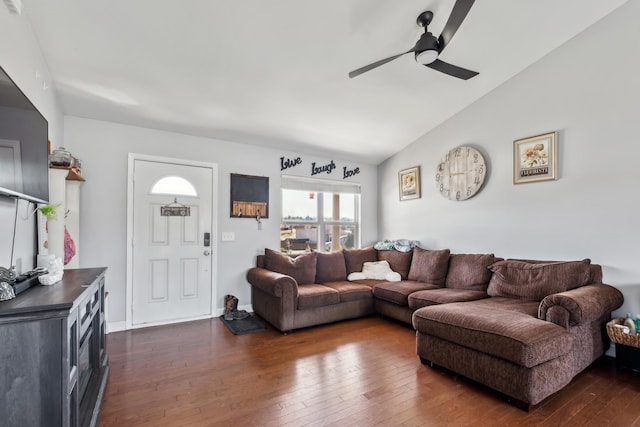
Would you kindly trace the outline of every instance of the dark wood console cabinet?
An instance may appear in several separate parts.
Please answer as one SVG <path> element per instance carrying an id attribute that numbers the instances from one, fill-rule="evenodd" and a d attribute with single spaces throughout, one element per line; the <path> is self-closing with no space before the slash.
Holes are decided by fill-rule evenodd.
<path id="1" fill-rule="evenodd" d="M 109 371 L 107 355 L 105 351 L 105 268 L 86 269 L 66 270 L 62 281 L 50 286 L 36 286 L 8 301 L 0 302 L 0 425 L 7 426 L 96 426 Z"/>

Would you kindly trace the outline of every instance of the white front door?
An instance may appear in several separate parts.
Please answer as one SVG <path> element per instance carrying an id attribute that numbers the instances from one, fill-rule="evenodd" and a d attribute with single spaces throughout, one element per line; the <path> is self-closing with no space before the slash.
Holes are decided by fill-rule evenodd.
<path id="1" fill-rule="evenodd" d="M 212 208 L 214 170 L 210 167 L 137 159 L 133 159 L 133 195 L 131 267 L 131 326 L 135 327 L 208 317 L 212 316 L 212 268 L 215 264 L 212 242 L 214 242 Z M 179 208 L 183 206 L 189 208 L 189 214 L 174 210 L 174 216 L 168 215 L 166 207 Z"/>

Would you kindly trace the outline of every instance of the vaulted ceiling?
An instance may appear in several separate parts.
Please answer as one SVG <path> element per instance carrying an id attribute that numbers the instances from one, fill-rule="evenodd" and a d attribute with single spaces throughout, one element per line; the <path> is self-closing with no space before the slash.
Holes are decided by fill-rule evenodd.
<path id="1" fill-rule="evenodd" d="M 429 30 L 439 35 L 456 1 L 452 0 L 269 0 L 185 0 L 181 1 L 131 0 L 92 1 L 80 0 L 23 0 L 23 12 L 28 18 L 42 48 L 56 90 L 65 114 L 302 152 L 341 156 L 377 165 L 458 112 L 623 4 L 627 0 L 477 0 L 441 58 L 448 62 L 480 72 L 478 76 L 464 82 L 417 64 L 410 54 L 350 80 L 348 72 L 372 62 L 410 49 L 423 31 L 415 23 L 417 16 L 427 9 L 435 14 Z"/>

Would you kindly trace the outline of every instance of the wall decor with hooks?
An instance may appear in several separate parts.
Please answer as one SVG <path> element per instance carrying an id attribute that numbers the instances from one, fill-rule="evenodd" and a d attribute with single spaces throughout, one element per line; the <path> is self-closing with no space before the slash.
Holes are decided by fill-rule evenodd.
<path id="1" fill-rule="evenodd" d="M 241 218 L 252 218 L 261 223 L 261 219 L 268 218 L 269 190 L 269 178 L 265 177 L 237 174 L 231 174 L 230 187 L 230 194 L 231 198 L 230 203 L 230 217 Z"/>

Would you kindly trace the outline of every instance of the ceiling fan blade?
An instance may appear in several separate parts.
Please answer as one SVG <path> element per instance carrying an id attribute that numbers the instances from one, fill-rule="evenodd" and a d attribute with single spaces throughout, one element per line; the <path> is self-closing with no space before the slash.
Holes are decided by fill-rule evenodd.
<path id="1" fill-rule="evenodd" d="M 440 53 L 441 53 L 451 40 L 466 17 L 475 0 L 457 0 L 445 26 L 439 38 Z"/>
<path id="2" fill-rule="evenodd" d="M 459 78 L 465 80 L 467 80 L 479 74 L 478 72 L 473 71 L 462 68 L 445 62 L 437 59 L 433 62 L 425 65 L 425 66 L 441 72 L 451 76 Z"/>
<path id="3" fill-rule="evenodd" d="M 415 51 L 415 47 L 400 54 L 395 55 L 391 57 L 383 59 L 368 65 L 352 71 L 348 74 L 351 79 L 359 75 L 369 71 L 378 67 L 394 60 L 404 55 Z"/>

